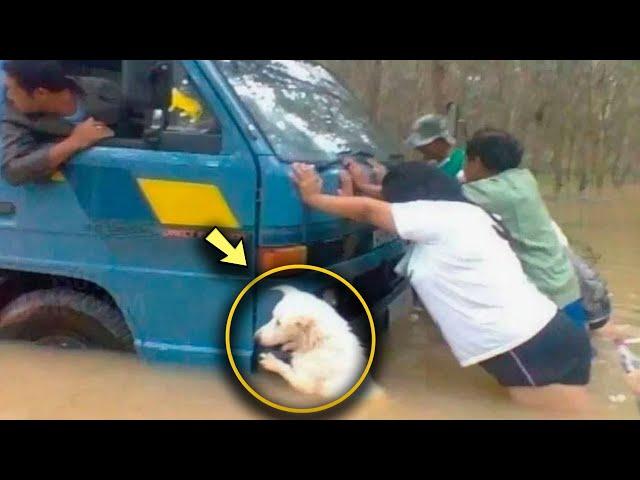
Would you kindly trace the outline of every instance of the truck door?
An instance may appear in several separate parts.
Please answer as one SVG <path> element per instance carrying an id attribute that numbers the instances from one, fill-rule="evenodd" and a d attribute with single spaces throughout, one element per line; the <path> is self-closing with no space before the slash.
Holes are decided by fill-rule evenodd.
<path id="1" fill-rule="evenodd" d="M 200 352 L 207 356 L 224 352 L 223 329 L 230 302 L 253 275 L 253 244 L 255 236 L 257 173 L 251 151 L 197 61 L 117 60 L 99 70 L 80 64 L 78 73 L 106 77 L 121 83 L 130 123 L 127 136 L 111 139 L 74 157 L 49 184 L 13 188 L 0 181 L 0 228 L 13 228 L 30 232 L 29 239 L 47 242 L 29 249 L 16 247 L 14 252 L 35 264 L 54 263 L 106 287 L 114 296 L 134 327 L 137 347 L 151 357 L 160 352 L 172 351 L 174 359 L 183 353 Z M 150 68 L 167 67 L 174 86 L 172 109 L 151 142 L 143 136 L 153 112 L 149 111 Z M 243 236 L 249 268 L 219 264 L 221 254 L 202 239 L 213 227 L 218 227 L 233 238 Z M 2 202 L 18 204 L 19 216 L 1 213 Z"/>

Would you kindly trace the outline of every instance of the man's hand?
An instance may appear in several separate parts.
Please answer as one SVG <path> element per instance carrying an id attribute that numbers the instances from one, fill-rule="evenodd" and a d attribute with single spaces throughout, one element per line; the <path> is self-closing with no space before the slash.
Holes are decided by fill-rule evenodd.
<path id="1" fill-rule="evenodd" d="M 89 118 L 75 127 L 70 136 L 69 140 L 80 149 L 86 149 L 104 139 L 109 138 L 114 136 L 114 132 L 102 122 L 97 121 L 92 118 Z"/>
<path id="2" fill-rule="evenodd" d="M 375 179 L 376 185 L 381 185 L 385 176 L 387 175 L 388 171 L 384 165 L 374 158 L 368 160 L 369 165 L 372 167 Z"/>
<path id="3" fill-rule="evenodd" d="M 293 179 L 299 190 L 302 198 L 305 203 L 312 197 L 322 193 L 323 181 L 316 171 L 314 166 L 300 163 L 295 163 L 292 165 L 293 175 Z"/>
<path id="4" fill-rule="evenodd" d="M 351 158 L 347 158 L 344 163 L 347 170 L 351 176 L 356 187 L 359 189 L 363 186 L 371 184 L 371 179 L 369 175 L 361 164 L 355 160 Z"/>
<path id="5" fill-rule="evenodd" d="M 49 149 L 48 154 L 48 168 L 52 173 L 57 170 L 60 166 L 69 160 L 72 156 L 81 151 L 88 148 L 102 140 L 114 136 L 114 132 L 103 123 L 96 121 L 92 118 L 90 118 L 75 127 L 70 136 L 66 138 Z"/>
<path id="6" fill-rule="evenodd" d="M 349 157 L 344 163 L 352 179 L 352 182 L 355 186 L 355 190 L 360 194 L 369 197 L 381 199 L 382 197 L 382 186 L 381 188 L 382 179 L 386 174 L 386 168 L 377 162 L 370 163 L 374 169 L 374 173 L 377 170 L 376 176 L 380 176 L 380 184 L 376 184 L 372 182 L 370 176 L 362 165 Z"/>
<path id="7" fill-rule="evenodd" d="M 340 187 L 338 190 L 338 196 L 354 196 L 355 194 L 353 180 L 350 173 L 345 170 L 340 170 L 340 183 L 341 181 Z"/>
<path id="8" fill-rule="evenodd" d="M 371 224 L 379 228 L 392 233 L 396 233 L 396 229 L 391 212 L 391 207 L 389 203 L 365 197 L 328 195 L 322 193 L 322 179 L 316 172 L 314 166 L 296 163 L 292 165 L 293 175 L 293 180 L 299 189 L 303 202 L 312 208 L 319 210 L 331 215 Z"/>

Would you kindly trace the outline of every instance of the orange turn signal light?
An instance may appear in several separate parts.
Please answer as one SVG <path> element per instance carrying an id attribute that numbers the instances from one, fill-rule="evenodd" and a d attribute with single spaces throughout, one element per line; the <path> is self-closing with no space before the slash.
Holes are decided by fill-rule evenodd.
<path id="1" fill-rule="evenodd" d="M 302 245 L 292 245 L 294 246 L 278 247 L 260 247 L 258 250 L 258 269 L 261 274 L 278 267 L 297 264 L 306 264 L 307 260 L 307 247 Z"/>

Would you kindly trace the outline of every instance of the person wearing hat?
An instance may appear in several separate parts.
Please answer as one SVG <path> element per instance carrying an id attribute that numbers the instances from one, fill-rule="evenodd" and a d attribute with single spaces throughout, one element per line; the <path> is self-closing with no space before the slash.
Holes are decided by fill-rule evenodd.
<path id="1" fill-rule="evenodd" d="M 464 150 L 455 147 L 456 141 L 450 133 L 447 124 L 447 118 L 443 116 L 434 114 L 429 114 L 419 118 L 414 122 L 410 136 L 407 138 L 405 143 L 412 148 L 419 151 L 427 161 L 434 161 L 441 170 L 449 176 L 462 180 L 463 169 L 465 158 Z"/>
<path id="2" fill-rule="evenodd" d="M 465 153 L 463 149 L 455 147 L 456 141 L 450 133 L 447 124 L 447 118 L 441 115 L 429 114 L 421 117 L 414 122 L 410 135 L 405 141 L 406 145 L 420 152 L 425 160 L 438 166 L 447 176 L 458 179 L 461 183 L 464 182 L 464 173 Z M 373 170 L 375 181 L 371 180 L 370 176 L 359 163 L 351 159 L 347 159 L 345 166 L 351 176 L 355 189 L 361 194 L 375 198 L 381 198 L 381 188 L 382 180 L 386 174 L 386 168 L 380 163 L 372 159 L 369 163 Z"/>

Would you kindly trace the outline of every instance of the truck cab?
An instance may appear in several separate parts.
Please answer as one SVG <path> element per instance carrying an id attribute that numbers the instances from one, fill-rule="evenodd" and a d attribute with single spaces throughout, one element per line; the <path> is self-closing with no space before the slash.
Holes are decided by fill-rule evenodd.
<path id="1" fill-rule="evenodd" d="M 384 329 L 392 316 L 406 314 L 389 308 L 408 296 L 407 283 L 393 274 L 393 267 L 406 250 L 402 241 L 365 226 L 309 210 L 303 205 L 290 178 L 292 161 L 314 163 L 323 178 L 326 191 L 337 191 L 341 162 L 345 155 L 372 156 L 389 165 L 401 160 L 400 147 L 373 123 L 356 97 L 327 70 L 313 62 L 258 60 L 79 60 L 66 63 L 71 74 L 105 77 L 121 85 L 127 124 L 112 138 L 75 156 L 47 182 L 13 186 L 0 178 L 0 338 L 63 346 L 102 347 L 134 351 L 145 360 L 209 365 L 225 363 L 224 327 L 231 304 L 246 284 L 265 270 L 288 264 L 312 264 L 332 270 L 355 284 L 373 311 L 378 327 Z M 232 347 L 237 365 L 250 369 L 255 363 L 254 331 L 268 320 L 276 297 L 260 291 L 248 293 L 235 317 Z M 203 239 L 215 226 L 234 243 L 243 239 L 248 267 L 221 264 L 221 254 Z M 307 275 L 270 279 L 270 285 L 288 282 L 342 304 L 333 279 Z"/>

